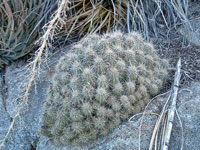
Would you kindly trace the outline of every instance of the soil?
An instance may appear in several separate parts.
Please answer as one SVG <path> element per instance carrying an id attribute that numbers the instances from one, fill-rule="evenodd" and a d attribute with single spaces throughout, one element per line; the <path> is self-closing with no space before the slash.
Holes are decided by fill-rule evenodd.
<path id="1" fill-rule="evenodd" d="M 183 38 L 183 35 L 179 34 L 180 33 L 175 32 L 169 36 L 170 42 L 166 41 L 166 38 L 162 38 L 158 40 L 154 40 L 154 44 L 156 49 L 158 50 L 158 54 L 159 54 L 161 58 L 165 58 L 169 60 L 170 67 L 167 81 L 164 86 L 160 93 L 165 92 L 170 89 L 173 82 L 176 69 L 176 65 L 178 61 L 179 58 L 181 58 L 181 66 L 182 64 L 181 71 L 181 80 L 180 85 L 181 87 L 190 86 L 192 82 L 199 81 L 200 81 L 200 47 L 192 44 Z"/>

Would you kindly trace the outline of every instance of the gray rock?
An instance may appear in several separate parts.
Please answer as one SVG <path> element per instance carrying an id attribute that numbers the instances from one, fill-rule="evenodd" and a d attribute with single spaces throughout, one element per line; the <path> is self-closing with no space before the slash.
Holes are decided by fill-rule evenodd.
<path id="1" fill-rule="evenodd" d="M 179 96 L 178 113 L 182 122 L 183 126 L 183 135 L 182 135 L 180 123 L 177 117 L 175 119 L 175 123 L 172 135 L 170 146 L 172 150 L 179 150 L 181 147 L 182 141 L 183 139 L 183 149 L 188 150 L 195 150 L 200 149 L 200 145 L 199 141 L 200 137 L 200 114 L 200 83 L 194 83 L 194 85 L 189 89 L 185 89 L 184 91 L 180 92 Z"/>
<path id="2" fill-rule="evenodd" d="M 77 147 L 68 146 L 64 147 L 57 147 L 51 146 L 47 144 L 47 139 L 43 137 L 40 140 L 38 144 L 37 150 L 50 150 L 48 149 L 57 150 L 79 150 L 77 149 L 86 150 L 134 150 L 139 149 L 139 127 L 141 122 L 140 117 L 136 117 L 130 122 L 126 122 L 121 125 L 115 129 L 112 133 L 105 137 L 100 138 L 96 143 L 93 143 L 81 148 Z M 200 83 L 195 83 L 192 87 L 185 89 L 181 89 L 179 93 L 179 97 L 177 107 L 178 112 L 182 122 L 184 131 L 183 134 L 184 139 L 183 148 L 187 150 L 196 150 L 200 148 L 199 140 L 200 136 L 199 134 L 200 130 L 200 121 L 199 123 L 200 117 Z M 145 150 L 149 148 L 149 145 L 153 129 L 154 129 L 155 122 L 157 117 L 151 114 L 144 116 L 143 121 L 141 128 L 141 140 L 140 147 L 141 145 L 141 150 Z M 179 120 L 176 115 L 171 137 L 169 150 L 180 150 L 182 142 L 182 132 Z M 162 107 L 168 96 L 168 95 L 163 96 L 165 97 L 160 97 L 154 100 L 149 106 L 147 112 L 159 113 Z"/>
<path id="3" fill-rule="evenodd" d="M 37 140 L 39 136 L 38 131 L 38 129 L 40 125 L 40 117 L 39 117 L 42 111 L 41 107 L 42 105 L 43 100 L 45 96 L 45 89 L 47 86 L 47 82 L 42 79 L 41 77 L 41 81 L 37 82 L 39 85 L 39 87 L 36 92 L 34 88 L 31 90 L 28 102 L 25 104 L 20 114 L 20 117 L 17 118 L 16 122 L 8 140 L 5 144 L 5 150 L 13 150 L 17 148 L 19 150 L 30 150 L 33 145 L 34 141 L 38 141 Z M 5 83 L 7 87 L 6 110 L 7 113 L 3 113 L 5 114 L 9 114 L 10 118 L 12 118 L 15 116 L 18 105 L 20 104 L 22 100 L 20 97 L 24 93 L 25 89 L 23 84 L 24 80 L 25 72 L 22 70 L 24 66 L 17 68 L 16 69 L 14 65 L 12 65 L 6 68 L 5 79 Z M 5 126 L 8 127 L 9 125 Z"/>
<path id="4" fill-rule="evenodd" d="M 48 139 L 40 135 L 38 131 L 41 125 L 41 117 L 43 110 L 43 103 L 45 99 L 45 95 L 49 80 L 52 74 L 53 67 L 50 67 L 50 70 L 44 68 L 39 80 L 36 81 L 37 85 L 37 88 L 32 87 L 28 102 L 27 102 L 15 124 L 11 134 L 4 146 L 3 150 L 34 150 L 32 149 L 41 150 L 111 150 L 131 150 L 139 148 L 139 128 L 141 119 L 141 115 L 134 117 L 131 121 L 123 123 L 107 136 L 101 137 L 96 141 L 82 147 L 69 146 L 63 147 L 56 147 L 49 144 Z M 184 128 L 184 149 L 195 150 L 200 148 L 200 146 L 198 142 L 200 129 L 200 114 L 199 116 L 200 108 L 200 83 L 196 83 L 189 88 L 180 90 L 179 97 L 177 105 L 179 114 Z M 5 80 L 5 85 L 7 89 L 6 96 L 2 96 L 3 92 L 0 93 L 0 140 L 4 137 L 12 118 L 15 114 L 16 106 L 22 101 L 17 97 L 23 94 L 24 91 L 23 78 L 26 74 L 24 70 L 23 71 L 24 65 L 17 65 L 19 66 L 13 65 L 6 67 Z M 142 150 L 148 149 L 152 133 L 157 116 L 151 114 L 144 116 L 143 123 L 141 127 L 141 140 L 140 145 Z M 179 150 L 181 146 L 181 127 L 177 118 L 176 117 L 170 143 L 170 150 Z M 167 95 L 156 98 L 150 105 L 147 112 L 159 113 L 166 99 Z M 51 59 L 50 64 L 54 64 L 59 57 L 59 54 Z M 58 53 L 62 56 L 62 51 Z"/>
<path id="5" fill-rule="evenodd" d="M 35 83 L 37 84 L 36 89 L 33 85 L 30 92 L 28 101 L 24 105 L 22 111 L 21 109 L 20 115 L 17 119 L 10 135 L 3 148 L 5 150 L 30 150 L 36 147 L 38 141 L 40 136 L 38 131 L 41 125 L 41 120 L 40 120 L 42 113 L 42 108 L 45 97 L 46 89 L 49 82 L 50 77 L 50 72 L 47 67 L 43 67 L 44 72 L 42 72 L 39 79 L 37 79 Z M 27 73 L 25 69 L 25 62 L 21 61 L 18 61 L 7 67 L 4 75 L 5 79 L 4 87 L 1 87 L 0 100 L 0 140 L 2 140 L 5 136 L 12 119 L 15 116 L 17 108 L 22 101 L 22 97 L 25 91 L 25 85 L 24 83 L 27 78 Z M 54 64 L 59 57 L 63 53 L 61 49 L 58 53 L 54 55 L 56 56 L 49 61 L 49 65 Z M 0 79 L 0 86 L 2 86 L 2 82 Z M 2 90 L 6 88 L 8 90 Z"/>
<path id="6" fill-rule="evenodd" d="M 4 94 L 4 88 L 5 90 L 3 83 L 4 85 L 3 81 L 3 77 L 1 73 L 0 74 L 0 141 L 4 139 L 3 138 L 6 134 L 11 120 L 10 121 L 10 117 L 9 115 L 6 111 L 5 104 L 4 96 L 3 92 Z"/>

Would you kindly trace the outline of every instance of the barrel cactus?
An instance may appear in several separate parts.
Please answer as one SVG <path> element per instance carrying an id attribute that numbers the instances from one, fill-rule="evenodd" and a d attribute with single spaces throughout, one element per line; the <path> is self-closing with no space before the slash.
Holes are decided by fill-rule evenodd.
<path id="1" fill-rule="evenodd" d="M 123 34 L 120 32 L 114 32 L 109 34 L 99 35 L 93 34 L 84 39 L 72 47 L 70 52 L 61 57 L 61 58 L 56 66 L 56 70 L 48 89 L 45 105 L 45 110 L 42 119 L 43 124 L 41 128 L 42 135 L 47 136 L 53 145 L 65 145 L 70 143 L 76 145 L 81 145 L 96 139 L 102 135 L 106 135 L 123 121 L 132 115 L 141 111 L 148 102 L 150 97 L 156 94 L 162 85 L 165 78 L 166 78 L 168 65 L 167 61 L 159 58 L 152 44 L 144 42 L 140 35 L 134 32 L 127 34 Z"/>

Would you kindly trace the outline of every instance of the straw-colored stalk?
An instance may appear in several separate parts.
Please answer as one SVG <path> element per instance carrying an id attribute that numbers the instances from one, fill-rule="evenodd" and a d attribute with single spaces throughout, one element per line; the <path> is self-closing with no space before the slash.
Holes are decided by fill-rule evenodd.
<path id="1" fill-rule="evenodd" d="M 180 74 L 181 66 L 181 60 L 180 58 L 177 64 L 177 71 L 175 75 L 174 84 L 173 84 L 171 100 L 172 100 L 171 107 L 169 107 L 166 126 L 164 133 L 164 137 L 163 144 L 162 143 L 163 147 L 160 149 L 164 150 L 168 150 L 168 148 L 170 140 L 170 136 L 172 131 L 174 116 L 176 109 L 176 101 L 178 93 L 178 89 L 180 81 L 181 73 Z"/>

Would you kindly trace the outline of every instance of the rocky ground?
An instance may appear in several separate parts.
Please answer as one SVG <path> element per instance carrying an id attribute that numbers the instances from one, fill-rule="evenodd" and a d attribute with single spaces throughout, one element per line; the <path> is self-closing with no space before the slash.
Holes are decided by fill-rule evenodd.
<path id="1" fill-rule="evenodd" d="M 44 101 L 45 97 L 45 93 L 49 80 L 49 76 L 50 76 L 48 72 L 44 72 L 40 80 L 37 84 L 37 90 L 33 89 L 30 95 L 30 98 L 20 117 L 17 121 L 9 138 L 5 144 L 4 150 L 15 150 L 16 148 L 19 150 L 76 150 L 81 148 L 69 146 L 57 148 L 49 145 L 46 138 L 39 135 L 38 132 L 41 122 L 40 118 L 43 110 L 42 105 Z M 200 82 L 193 82 L 190 87 L 184 87 L 180 89 L 178 97 L 177 109 L 181 119 L 183 125 L 184 149 L 189 150 L 196 150 L 200 148 L 200 143 L 198 142 L 200 137 L 199 130 L 200 132 L 200 115 L 199 117 L 200 109 Z M 7 131 L 9 125 L 15 112 L 15 107 L 20 103 L 16 98 L 23 90 L 20 85 L 22 78 L 15 78 L 24 75 L 24 72 L 19 69 L 23 66 L 19 66 L 19 68 L 14 68 L 16 66 L 12 65 L 7 68 L 5 75 L 5 79 L 1 78 L 1 82 L 3 87 L 1 93 L 0 105 L 1 109 L 0 114 L 0 138 L 4 137 Z M 124 149 L 129 150 L 138 149 L 139 145 L 138 139 L 139 131 L 140 120 L 140 116 L 133 118 L 131 122 L 126 122 L 121 125 L 117 128 L 109 135 L 105 137 L 100 138 L 97 142 L 92 143 L 82 148 L 82 149 L 87 150 L 120 150 Z M 151 114 L 145 116 L 142 127 L 141 144 L 140 144 L 142 149 L 148 149 L 148 147 L 151 136 L 157 117 Z M 180 123 L 177 117 L 175 119 L 175 123 L 173 128 L 170 146 L 170 150 L 176 150 L 180 149 L 182 140 L 182 135 Z M 158 97 L 154 100 L 149 107 L 147 112 L 159 113 L 162 107 L 168 96 L 167 94 Z"/>
<path id="2" fill-rule="evenodd" d="M 177 108 L 184 130 L 182 134 L 182 129 L 179 120 L 176 116 L 173 128 L 170 146 L 169 150 L 180 150 L 183 141 L 183 150 L 196 150 L 200 149 L 200 142 L 199 144 L 200 135 L 200 81 L 200 18 L 198 19 L 200 11 L 200 5 L 198 1 L 190 7 L 191 10 L 189 15 L 193 29 L 189 34 L 185 32 L 182 27 L 177 30 L 177 34 L 173 34 L 170 38 L 172 42 L 168 45 L 162 41 L 157 41 L 157 48 L 161 57 L 169 58 L 172 67 L 169 76 L 169 80 L 161 92 L 165 92 L 169 90 L 173 79 L 175 64 L 180 56 L 182 59 L 182 69 L 181 88 L 179 91 Z M 112 133 L 105 137 L 101 137 L 98 141 L 91 143 L 82 148 L 69 146 L 56 148 L 48 144 L 48 142 L 46 138 L 39 135 L 38 131 L 41 124 L 41 116 L 43 109 L 42 105 L 45 99 L 45 95 L 49 80 L 52 74 L 53 66 L 61 55 L 69 50 L 69 48 L 65 48 L 58 51 L 57 54 L 50 58 L 49 64 L 50 68 L 43 68 L 44 71 L 36 82 L 37 88 L 32 88 L 29 100 L 23 109 L 23 110 L 16 122 L 12 131 L 8 139 L 4 145 L 3 150 L 81 150 L 127 150 L 134 150 L 139 148 L 139 142 L 138 140 L 140 120 L 140 116 L 136 117 L 130 122 L 125 122 L 115 129 Z M 19 96 L 24 92 L 24 85 L 22 84 L 26 75 L 24 68 L 26 63 L 25 60 L 20 60 L 7 67 L 0 74 L 0 141 L 5 136 L 16 110 L 15 108 L 20 104 L 20 100 Z M 141 150 L 145 150 L 148 149 L 151 136 L 157 117 L 154 115 L 146 115 L 142 127 L 141 144 Z M 155 99 L 151 104 L 148 109 L 149 112 L 159 113 L 168 95 L 166 94 Z M 182 44 L 182 39 L 187 39 L 186 46 Z"/>

